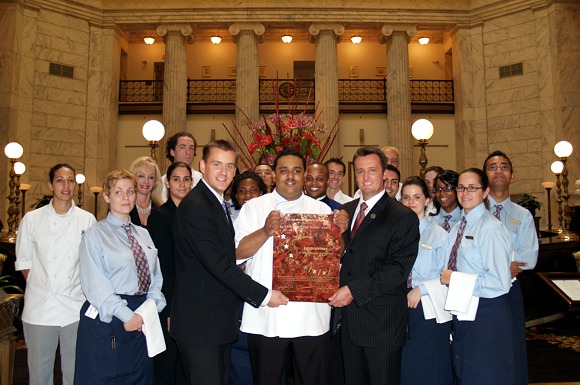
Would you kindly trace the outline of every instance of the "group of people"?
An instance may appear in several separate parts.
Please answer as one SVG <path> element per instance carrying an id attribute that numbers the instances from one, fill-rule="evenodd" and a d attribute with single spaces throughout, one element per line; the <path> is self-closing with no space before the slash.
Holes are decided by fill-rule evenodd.
<path id="1" fill-rule="evenodd" d="M 237 174 L 237 153 L 231 142 L 214 140 L 204 146 L 198 172 L 191 167 L 196 154 L 195 138 L 184 131 L 167 139 L 166 156 L 172 162 L 164 176 L 150 157 L 137 158 L 128 170 L 114 170 L 104 178 L 103 197 L 110 207 L 106 218 L 97 223 L 92 215 L 74 205 L 75 171 L 69 164 L 57 164 L 49 172 L 49 187 L 54 194 L 50 204 L 24 215 L 16 243 L 17 265 L 27 280 L 23 319 L 31 385 L 51 385 L 56 351 L 60 344 L 63 384 L 267 384 L 280 385 L 292 376 L 295 384 L 528 384 L 523 305 L 517 274 L 535 266 L 538 244 L 531 214 L 509 199 L 509 186 L 515 177 L 510 159 L 503 152 L 491 152 L 481 169 L 471 168 L 460 173 L 431 166 L 422 178 L 414 175 L 401 181 L 397 148 L 358 148 L 352 162 L 358 190 L 353 198 L 340 191 L 347 167 L 338 157 L 307 165 L 301 153 L 281 150 L 273 164 Z M 272 289 L 274 236 L 285 213 L 329 214 L 342 235 L 340 286 L 327 302 L 291 302 L 283 292 Z M 143 326 L 151 312 L 158 313 L 167 350 L 150 359 Z"/>

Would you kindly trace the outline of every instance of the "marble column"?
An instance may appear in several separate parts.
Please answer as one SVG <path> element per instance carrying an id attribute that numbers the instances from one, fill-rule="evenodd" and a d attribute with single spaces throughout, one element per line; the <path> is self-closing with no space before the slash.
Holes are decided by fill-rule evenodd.
<path id="1" fill-rule="evenodd" d="M 249 130 L 247 129 L 248 123 L 248 118 L 253 122 L 257 121 L 260 116 L 259 107 L 259 63 L 258 44 L 263 36 L 265 31 L 264 25 L 256 23 L 236 23 L 229 26 L 229 32 L 233 35 L 233 40 L 237 45 L 236 84 L 236 102 L 237 106 L 235 116 L 236 124 L 240 132 L 242 132 L 246 143 L 250 140 Z M 241 144 L 240 138 L 236 137 L 236 140 Z"/>
<path id="2" fill-rule="evenodd" d="M 185 130 L 186 122 L 187 92 L 187 63 L 186 44 L 192 33 L 192 29 L 190 25 L 186 24 L 163 24 L 157 27 L 157 34 L 164 38 L 165 48 L 164 84 L 163 93 L 163 123 L 165 127 L 165 138 L 169 137 L 177 132 Z"/>
<path id="3" fill-rule="evenodd" d="M 384 144 L 397 147 L 400 153 L 399 168 L 401 172 L 402 178 L 409 176 L 412 169 L 413 147 L 411 131 L 411 112 L 408 45 L 411 37 L 415 36 L 417 31 L 414 26 L 406 25 L 383 25 L 381 32 L 380 41 L 387 44 L 387 80 L 388 132 L 387 136 L 388 142 Z"/>
<path id="4" fill-rule="evenodd" d="M 318 121 L 325 124 L 329 132 L 337 123 L 339 116 L 337 44 L 346 30 L 342 24 L 332 24 L 316 23 L 309 26 L 310 40 L 316 43 L 315 64 L 315 104 L 318 108 L 316 113 L 320 114 Z M 340 149 L 339 136 L 337 135 L 332 146 L 325 159 L 332 157 L 340 156 Z M 324 137 L 321 143 L 324 143 Z"/>

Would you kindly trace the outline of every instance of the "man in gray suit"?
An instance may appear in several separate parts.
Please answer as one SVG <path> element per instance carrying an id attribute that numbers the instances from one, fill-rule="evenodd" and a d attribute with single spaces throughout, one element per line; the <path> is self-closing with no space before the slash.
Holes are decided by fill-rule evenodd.
<path id="1" fill-rule="evenodd" d="M 350 229 L 343 234 L 346 246 L 340 274 L 340 288 L 329 298 L 330 304 L 336 308 L 333 331 L 341 333 L 346 382 L 350 385 L 399 384 L 402 347 L 406 339 L 407 316 L 406 281 L 417 256 L 419 237 L 419 225 L 417 215 L 386 194 L 383 185 L 387 168 L 387 158 L 380 149 L 372 147 L 358 149 L 353 159 L 356 182 L 361 191 L 361 198 L 342 205 L 351 219 Z"/>

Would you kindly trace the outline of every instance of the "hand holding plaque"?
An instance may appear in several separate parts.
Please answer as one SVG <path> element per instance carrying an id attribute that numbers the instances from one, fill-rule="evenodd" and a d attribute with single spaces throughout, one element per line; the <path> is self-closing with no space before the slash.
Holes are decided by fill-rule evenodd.
<path id="1" fill-rule="evenodd" d="M 306 302 L 322 302 L 327 303 L 329 297 L 339 288 L 339 276 L 341 245 L 341 231 L 334 223 L 333 215 L 311 214 L 282 214 L 279 227 L 274 235 L 273 289 L 282 291 L 291 301 Z"/>

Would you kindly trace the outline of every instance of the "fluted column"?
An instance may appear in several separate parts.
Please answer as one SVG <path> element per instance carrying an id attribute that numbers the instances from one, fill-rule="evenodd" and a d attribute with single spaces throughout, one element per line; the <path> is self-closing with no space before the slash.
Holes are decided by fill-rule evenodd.
<path id="1" fill-rule="evenodd" d="M 335 126 L 339 117 L 338 78 L 338 68 L 337 45 L 345 31 L 344 26 L 340 24 L 319 24 L 313 24 L 309 26 L 310 39 L 316 43 L 315 64 L 315 104 L 318 108 L 317 112 L 321 114 L 319 118 L 319 122 L 324 123 L 329 131 Z M 339 136 L 337 135 L 332 147 L 326 157 L 327 158 L 339 156 L 340 150 Z"/>
<path id="2" fill-rule="evenodd" d="M 165 138 L 185 129 L 186 121 L 187 93 L 187 65 L 186 44 L 192 33 L 192 29 L 190 25 L 186 24 L 164 24 L 157 27 L 157 35 L 164 37 L 165 49 L 164 85 L 163 92 L 163 121 L 166 131 Z"/>
<path id="3" fill-rule="evenodd" d="M 387 79 L 388 131 L 387 136 L 389 145 L 397 147 L 400 153 L 400 163 L 399 167 L 403 178 L 409 176 L 412 171 L 412 152 L 413 148 L 411 130 L 411 112 L 408 43 L 417 31 L 414 26 L 404 25 L 383 25 L 381 32 L 381 42 L 387 43 Z"/>
<path id="4" fill-rule="evenodd" d="M 239 130 L 244 134 L 246 141 L 249 139 L 249 131 L 247 128 L 247 118 L 255 121 L 259 119 L 259 65 L 258 44 L 265 31 L 264 25 L 256 23 L 236 23 L 229 26 L 229 31 L 232 35 L 234 41 L 237 45 L 236 89 L 236 124 Z"/>

